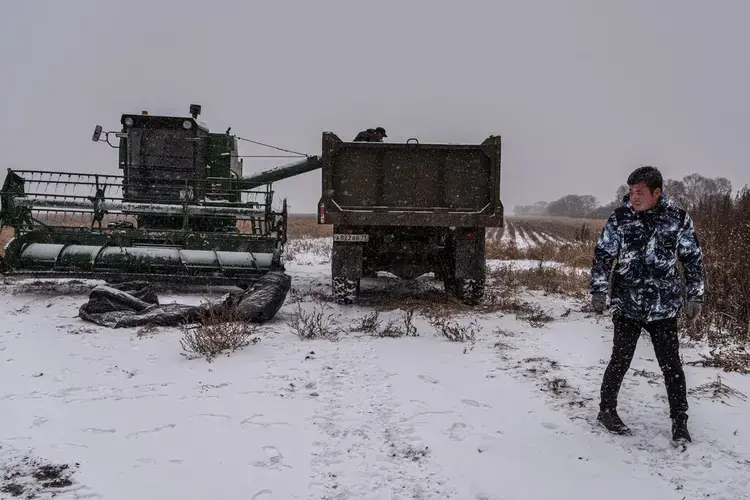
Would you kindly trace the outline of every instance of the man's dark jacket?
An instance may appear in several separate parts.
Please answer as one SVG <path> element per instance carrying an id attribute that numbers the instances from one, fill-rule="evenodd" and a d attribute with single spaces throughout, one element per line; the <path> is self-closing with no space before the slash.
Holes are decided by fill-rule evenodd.
<path id="1" fill-rule="evenodd" d="M 595 249 L 591 273 L 590 292 L 594 294 L 607 292 L 612 264 L 617 261 L 612 277 L 611 304 L 613 313 L 641 321 L 651 321 L 676 317 L 682 306 L 683 296 L 688 301 L 703 301 L 705 286 L 702 250 L 689 214 L 670 200 L 668 196 L 662 195 L 654 208 L 639 212 L 634 210 L 626 195 L 623 204 L 612 212 L 604 227 Z M 685 280 L 684 289 L 676 268 L 677 261 L 683 264 Z"/>
<path id="2" fill-rule="evenodd" d="M 378 137 L 375 129 L 367 129 L 367 130 L 359 132 L 357 136 L 355 137 L 354 141 L 359 142 L 382 142 L 382 139 Z"/>

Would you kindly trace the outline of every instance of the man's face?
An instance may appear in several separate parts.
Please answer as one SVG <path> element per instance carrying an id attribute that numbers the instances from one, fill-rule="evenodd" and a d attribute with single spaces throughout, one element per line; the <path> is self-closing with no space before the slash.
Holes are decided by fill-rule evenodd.
<path id="1" fill-rule="evenodd" d="M 636 211 L 641 211 L 648 210 L 656 206 L 658 199 L 661 194 L 661 189 L 657 188 L 652 192 L 645 183 L 642 182 L 635 184 L 629 186 L 629 193 L 631 204 Z"/>

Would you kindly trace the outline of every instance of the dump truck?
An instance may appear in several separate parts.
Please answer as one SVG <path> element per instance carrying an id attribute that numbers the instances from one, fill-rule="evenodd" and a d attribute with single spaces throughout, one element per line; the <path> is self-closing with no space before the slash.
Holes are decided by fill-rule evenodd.
<path id="1" fill-rule="evenodd" d="M 243 161 L 238 152 L 238 137 L 227 132 L 213 133 L 199 117 L 201 105 L 191 104 L 188 116 L 153 116 L 146 111 L 121 114 L 119 131 L 105 131 L 97 124 L 91 139 L 116 149 L 120 173 L 106 173 L 106 168 L 93 173 L 8 169 L 0 195 L 0 225 L 13 227 L 15 235 L 5 246 L 4 273 L 9 276 L 91 278 L 114 282 L 142 279 L 161 282 L 247 286 L 269 271 L 284 270 L 282 256 L 287 227 L 287 206 L 284 198 L 280 209 L 273 207 L 272 181 L 319 168 L 317 156 L 307 156 L 293 163 L 243 178 Z"/>
<path id="2" fill-rule="evenodd" d="M 503 205 L 500 198 L 501 162 L 501 137 L 492 135 L 480 144 L 423 144 L 414 138 L 402 143 L 358 142 L 343 141 L 332 132 L 324 132 L 322 139 L 322 191 L 317 210 L 317 223 L 333 225 L 333 247 L 331 261 L 331 283 L 334 299 L 340 303 L 354 303 L 359 295 L 361 279 L 383 271 L 404 279 L 413 279 L 430 272 L 443 281 L 444 289 L 467 304 L 476 304 L 483 299 L 485 280 L 485 233 L 487 227 L 503 228 Z"/>

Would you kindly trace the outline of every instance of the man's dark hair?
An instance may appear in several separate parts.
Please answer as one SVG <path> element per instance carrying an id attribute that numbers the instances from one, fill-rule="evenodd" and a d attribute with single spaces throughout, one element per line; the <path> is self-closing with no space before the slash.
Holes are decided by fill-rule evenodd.
<path id="1" fill-rule="evenodd" d="M 637 169 L 631 173 L 627 180 L 627 184 L 630 185 L 637 184 L 642 182 L 646 184 L 652 193 L 657 188 L 663 189 L 663 179 L 659 170 L 651 166 L 645 166 Z"/>

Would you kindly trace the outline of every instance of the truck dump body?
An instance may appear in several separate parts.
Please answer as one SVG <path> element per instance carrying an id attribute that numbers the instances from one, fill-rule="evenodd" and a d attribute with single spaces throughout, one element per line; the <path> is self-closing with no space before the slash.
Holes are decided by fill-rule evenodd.
<path id="1" fill-rule="evenodd" d="M 499 197 L 501 144 L 500 137 L 494 136 L 477 145 L 443 144 L 344 142 L 332 133 L 324 133 L 321 159 L 323 192 L 318 211 L 319 223 L 358 225 L 445 226 L 501 227 L 503 222 L 503 206 Z"/>

